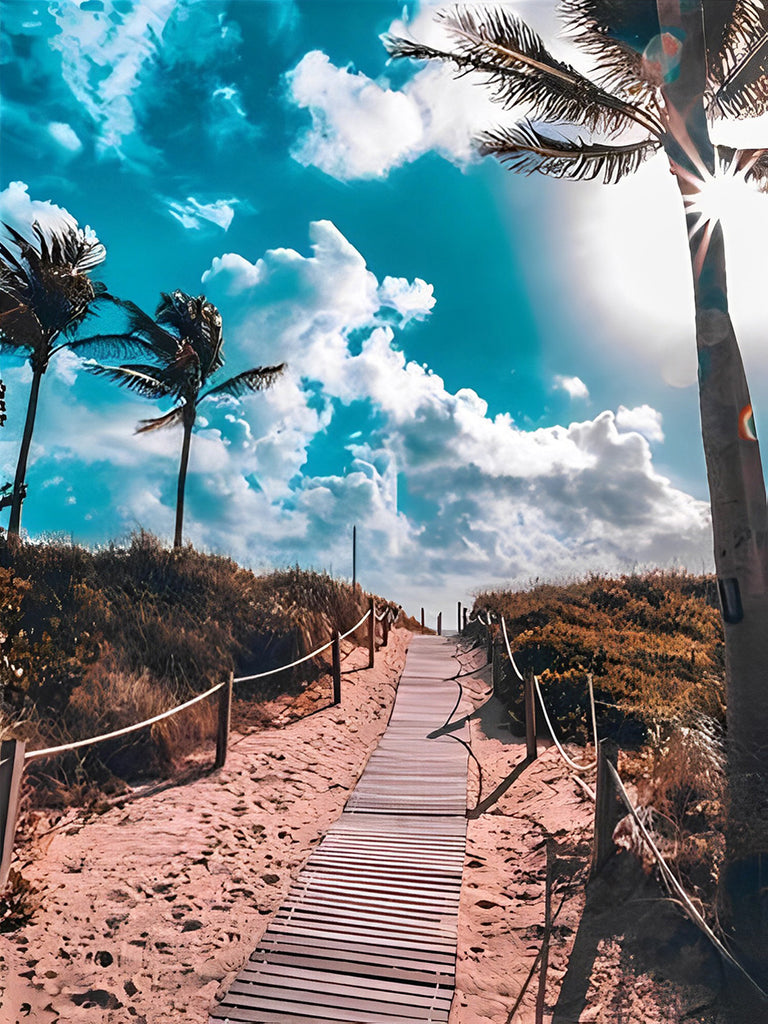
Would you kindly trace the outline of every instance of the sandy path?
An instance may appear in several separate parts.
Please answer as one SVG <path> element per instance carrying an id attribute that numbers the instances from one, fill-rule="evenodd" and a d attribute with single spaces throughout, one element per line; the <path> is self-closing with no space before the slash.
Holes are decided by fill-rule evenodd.
<path id="1" fill-rule="evenodd" d="M 44 891 L 41 913 L 33 923 L 0 941 L 0 1003 L 3 1023 L 70 1024 L 98 1020 L 107 1024 L 176 1024 L 180 1019 L 202 1024 L 221 984 L 226 986 L 249 954 L 310 851 L 339 813 L 387 722 L 410 633 L 394 629 L 387 648 L 377 654 L 375 669 L 358 669 L 343 677 L 342 704 L 284 726 L 233 736 L 225 769 L 110 810 L 100 816 L 76 820 L 54 832 L 23 874 Z M 367 663 L 367 653 L 357 648 L 343 665 L 345 670 Z"/>
<path id="2" fill-rule="evenodd" d="M 242 966 L 315 844 L 338 815 L 386 725 L 410 634 L 397 630 L 371 670 L 362 669 L 345 676 L 342 705 L 291 722 L 293 715 L 324 703 L 328 689 L 314 688 L 297 701 L 279 700 L 267 710 L 285 725 L 234 736 L 226 769 L 85 819 L 75 815 L 46 839 L 24 874 L 45 891 L 38 920 L 13 935 L 0 937 L 0 1021 L 4 1024 L 93 1024 L 176 1024 L 181 1020 L 206 1024 L 209 1007 Z M 460 910 L 456 989 L 450 1024 L 533 1024 L 543 923 L 547 834 L 555 840 L 554 920 L 544 1019 L 551 1024 L 734 1024 L 735 1012 L 711 1006 L 720 988 L 718 962 L 629 854 L 617 858 L 606 879 L 592 884 L 585 914 L 593 807 L 571 778 L 555 749 L 540 743 L 540 758 L 526 766 L 524 742 L 510 734 L 502 706 L 487 697 L 488 672 L 482 650 L 462 660 L 479 671 L 463 679 L 465 698 L 457 715 L 481 708 L 469 725 L 472 749 L 482 766 L 483 814 L 470 817 Z M 471 767 L 468 806 L 478 804 L 478 773 Z M 343 667 L 366 664 L 367 653 L 357 648 Z"/>

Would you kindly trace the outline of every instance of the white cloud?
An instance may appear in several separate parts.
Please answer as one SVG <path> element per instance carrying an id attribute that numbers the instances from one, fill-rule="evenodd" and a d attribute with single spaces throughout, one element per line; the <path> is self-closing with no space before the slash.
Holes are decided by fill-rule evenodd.
<path id="1" fill-rule="evenodd" d="M 661 414 L 646 404 L 630 409 L 620 405 L 616 414 L 616 423 L 620 430 L 633 431 L 642 434 L 649 442 L 664 442 L 664 437 Z"/>
<path id="2" fill-rule="evenodd" d="M 115 0 L 104 0 L 103 10 L 82 10 L 78 4 L 70 3 L 57 5 L 54 13 L 61 32 L 51 38 L 51 46 L 61 52 L 63 77 L 76 99 L 99 128 L 98 147 L 100 151 L 122 153 L 124 139 L 134 134 L 136 127 L 133 97 L 139 85 L 143 66 L 154 58 L 164 28 L 176 5 L 175 0 L 154 0 L 150 3 L 136 0 L 127 6 Z"/>
<path id="3" fill-rule="evenodd" d="M 312 125 L 299 137 L 292 150 L 293 157 L 304 165 L 313 165 L 341 181 L 383 178 L 394 168 L 415 160 L 432 149 L 461 166 L 475 159 L 471 139 L 478 130 L 494 121 L 498 114 L 481 90 L 473 90 L 464 82 L 457 82 L 447 69 L 433 66 L 423 68 L 400 90 L 391 89 L 386 79 L 374 80 L 362 73 L 337 67 L 321 51 L 310 51 L 287 76 L 289 98 L 295 105 L 310 112 Z"/>
<path id="4" fill-rule="evenodd" d="M 382 306 L 392 308 L 402 317 L 401 326 L 405 326 L 412 320 L 423 320 L 428 316 L 435 304 L 435 298 L 433 292 L 433 287 L 417 277 L 412 283 L 403 278 L 396 278 L 387 275 L 378 289 L 378 297 Z"/>
<path id="5" fill-rule="evenodd" d="M 236 198 L 224 199 L 219 199 L 212 202 L 204 203 L 192 196 L 188 196 L 185 201 L 166 200 L 169 213 L 186 228 L 196 230 L 201 228 L 205 222 L 212 223 L 226 231 L 234 218 L 235 208 L 240 202 Z"/>
<path id="6" fill-rule="evenodd" d="M 73 154 L 79 152 L 82 148 L 82 143 L 74 130 L 69 124 L 61 122 L 50 122 L 48 126 L 49 133 L 60 146 Z"/>
<path id="7" fill-rule="evenodd" d="M 361 254 L 331 222 L 321 220 L 310 227 L 311 253 L 277 247 L 252 260 L 231 252 L 216 259 L 204 277 L 206 293 L 222 310 L 227 340 L 227 372 L 287 359 L 287 375 L 272 389 L 233 403 L 208 401 L 193 444 L 187 493 L 187 536 L 198 545 L 224 551 L 255 566 L 293 563 L 348 571 L 351 525 L 359 525 L 361 578 L 368 587 L 412 603 L 437 587 L 453 601 L 475 586 L 595 570 L 628 570 L 635 564 L 681 562 L 697 569 L 710 561 L 709 509 L 655 471 L 648 439 L 661 440 L 660 416 L 648 406 L 603 413 L 581 422 L 527 431 L 505 414 L 490 417 L 485 399 L 469 388 L 450 393 L 441 377 L 406 357 L 387 314 L 397 308 L 403 325 L 415 315 L 428 316 L 433 298 L 429 284 L 394 278 L 376 279 Z M 83 465 L 106 499 L 95 509 L 78 496 L 78 505 L 69 508 L 64 490 L 51 485 L 45 493 L 50 515 L 68 516 L 89 537 L 103 539 L 140 524 L 167 537 L 172 529 L 180 439 L 178 429 L 134 436 L 137 420 L 153 414 L 153 405 L 77 373 L 77 359 L 58 360 L 46 376 L 32 455 L 29 508 L 44 481 L 82 479 Z M 25 368 L 8 369 L 9 427 L 0 433 L 0 467 L 8 476 L 14 464 L 27 389 L 21 382 Z M 333 428 L 341 404 L 357 419 L 346 440 Z M 16 203 L 31 203 L 24 190 L 15 190 Z M 312 468 L 319 452 L 323 470 Z"/>
<path id="8" fill-rule="evenodd" d="M 567 393 L 571 399 L 578 399 L 585 400 L 589 398 L 589 391 L 585 383 L 577 376 L 570 376 L 556 375 L 554 378 L 554 387 Z"/>
<path id="9" fill-rule="evenodd" d="M 629 569 L 637 563 L 668 563 L 677 558 L 698 569 L 710 559 L 709 508 L 676 488 L 655 470 L 647 438 L 660 441 L 660 416 L 648 406 L 603 413 L 585 422 L 530 431 L 518 428 L 507 414 L 489 418 L 485 401 L 469 388 L 450 394 L 440 377 L 408 359 L 393 343 L 393 328 L 375 325 L 383 290 L 349 242 L 327 221 L 312 225 L 313 253 L 308 256 L 286 249 L 270 250 L 254 264 L 231 255 L 216 262 L 206 276 L 206 290 L 225 312 L 230 340 L 243 350 L 253 338 L 253 357 L 288 358 L 289 379 L 284 390 L 258 396 L 246 414 L 254 437 L 263 436 L 272 422 L 271 461 L 263 465 L 257 442 L 259 481 L 268 493 L 281 496 L 266 516 L 286 529 L 285 541 L 272 546 L 273 557 L 308 559 L 327 565 L 345 557 L 348 529 L 354 521 L 370 532 L 368 559 L 369 585 L 410 593 L 452 574 L 464 593 L 467 579 L 524 582 L 531 577 L 588 571 Z M 376 412 L 376 427 L 364 444 L 348 444 L 351 460 L 333 476 L 294 478 L 319 430 L 330 429 L 334 403 L 368 402 Z M 397 505 L 398 477 L 420 509 L 418 516 Z M 367 324 L 371 332 L 354 355 L 347 335 Z M 322 427 L 308 415 L 318 403 L 323 409 Z M 252 499 L 242 494 L 243 512 Z M 244 517 L 238 530 L 249 531 Z"/>
<path id="10" fill-rule="evenodd" d="M 76 221 L 67 211 L 48 200 L 43 201 L 30 199 L 27 183 L 15 180 L 0 192 L 0 220 L 28 237 L 30 225 L 36 220 L 44 229 L 50 229 L 76 226 Z"/>

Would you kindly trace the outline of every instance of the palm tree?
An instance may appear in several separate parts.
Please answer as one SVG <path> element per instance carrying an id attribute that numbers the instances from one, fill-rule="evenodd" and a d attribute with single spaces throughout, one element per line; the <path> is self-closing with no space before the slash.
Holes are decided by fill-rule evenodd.
<path id="1" fill-rule="evenodd" d="M 27 356 L 33 373 L 26 417 L 13 488 L 8 537 L 17 539 L 19 535 L 27 465 L 37 409 L 41 381 L 52 357 L 64 347 L 76 347 L 71 334 L 91 311 L 96 300 L 108 297 L 105 286 L 90 279 L 87 273 L 105 259 L 105 246 L 70 222 L 46 233 L 36 221 L 31 225 L 37 246 L 6 224 L 5 229 L 16 249 L 16 253 L 0 242 L 0 351 Z"/>
<path id="2" fill-rule="evenodd" d="M 733 902 L 747 892 L 732 920 L 751 907 L 752 915 L 739 921 L 742 940 L 754 951 L 765 943 L 761 918 L 768 905 L 758 877 L 768 869 L 768 709 L 765 678 L 768 671 L 768 520 L 764 482 L 748 389 L 728 307 L 722 229 L 707 200 L 708 188 L 722 171 L 761 183 L 768 179 L 768 161 L 764 150 L 715 150 L 709 135 L 708 120 L 756 116 L 768 110 L 768 12 L 758 0 L 584 0 L 562 0 L 560 7 L 574 41 L 594 58 L 595 76 L 589 79 L 551 54 L 540 37 L 514 15 L 500 8 L 455 8 L 439 14 L 451 38 L 451 48 L 443 50 L 408 39 L 385 37 L 391 56 L 446 61 L 461 75 L 479 71 L 501 107 L 525 104 L 530 119 L 480 134 L 479 152 L 495 156 L 515 171 L 575 179 L 603 178 L 606 183 L 618 180 L 663 148 L 684 204 L 694 285 L 702 431 L 711 499 L 715 558 L 725 635 L 730 803 L 726 889 Z"/>
<path id="3" fill-rule="evenodd" d="M 198 406 L 213 395 L 237 397 L 269 388 L 284 370 L 285 364 L 249 369 L 201 393 L 211 378 L 223 364 L 223 344 L 222 319 L 217 308 L 203 296 L 193 297 L 178 290 L 170 294 L 163 293 L 153 319 L 133 303 L 122 302 L 129 321 L 128 332 L 118 335 L 102 335 L 87 340 L 99 343 L 133 346 L 144 351 L 154 359 L 154 363 L 134 363 L 117 366 L 92 365 L 87 368 L 151 400 L 170 398 L 176 403 L 170 411 L 158 417 L 140 421 L 136 433 L 145 433 L 180 423 L 183 427 L 183 440 L 178 480 L 174 547 L 181 547 L 185 488 L 192 432 L 196 419 Z"/>

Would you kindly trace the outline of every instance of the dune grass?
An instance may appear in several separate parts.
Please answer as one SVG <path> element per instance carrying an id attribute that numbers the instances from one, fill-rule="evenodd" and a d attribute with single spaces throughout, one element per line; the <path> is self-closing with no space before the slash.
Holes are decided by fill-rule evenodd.
<path id="1" fill-rule="evenodd" d="M 55 745 L 102 734 L 151 717 L 206 690 L 230 675 L 249 675 L 286 664 L 324 644 L 335 630 L 345 631 L 366 612 L 368 595 L 326 574 L 290 568 L 258 576 L 227 558 L 199 553 L 190 546 L 170 551 L 149 533 L 140 532 L 125 547 L 113 546 L 95 551 L 57 541 L 0 550 L 0 605 L 2 612 L 0 642 L 0 732 L 28 740 L 28 748 Z M 76 802 L 95 780 L 105 788 L 116 779 L 132 780 L 168 771 L 178 759 L 215 735 L 216 698 L 200 702 L 177 716 L 127 737 L 31 764 L 43 789 L 46 778 L 64 802 Z M 327 667 L 327 658 L 318 658 L 263 682 L 240 686 L 237 694 L 260 702 L 290 688 L 297 690 Z"/>
<path id="2" fill-rule="evenodd" d="M 560 586 L 547 584 L 526 590 L 479 593 L 474 608 L 504 615 L 516 662 L 521 671 L 531 670 L 539 676 L 547 707 L 560 737 L 585 744 L 591 742 L 587 674 L 593 676 L 599 736 L 613 738 L 623 750 L 622 774 L 634 783 L 661 847 L 712 917 L 718 873 L 724 850 L 723 836 L 725 791 L 723 745 L 725 722 L 723 638 L 714 577 L 659 570 L 613 578 L 594 576 Z M 495 692 L 506 705 L 513 730 L 524 731 L 522 684 L 502 657 Z"/>

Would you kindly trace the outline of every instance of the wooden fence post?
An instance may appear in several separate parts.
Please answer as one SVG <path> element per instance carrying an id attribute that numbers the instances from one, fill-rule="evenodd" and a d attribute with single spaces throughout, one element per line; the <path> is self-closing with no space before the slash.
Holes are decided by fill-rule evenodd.
<path id="1" fill-rule="evenodd" d="M 223 767 L 227 756 L 231 717 L 231 708 L 234 673 L 230 672 L 228 681 L 219 692 L 218 722 L 216 756 L 214 767 L 216 769 Z"/>
<path id="2" fill-rule="evenodd" d="M 599 874 L 614 852 L 613 832 L 621 816 L 621 805 L 607 763 L 617 766 L 618 748 L 613 741 L 605 739 L 598 742 L 594 837 L 593 852 L 590 879 Z"/>
<path id="3" fill-rule="evenodd" d="M 462 605 L 460 601 L 457 604 L 457 632 L 461 633 L 462 629 Z"/>
<path id="4" fill-rule="evenodd" d="M 528 761 L 537 759 L 536 712 L 536 697 L 533 671 L 528 669 L 524 677 L 524 695 L 526 738 L 526 752 Z"/>
<path id="5" fill-rule="evenodd" d="M 423 634 L 425 627 L 425 618 L 424 609 L 422 606 L 421 611 L 421 631 Z"/>
<path id="6" fill-rule="evenodd" d="M 382 647 L 388 647 L 388 640 L 390 624 L 390 612 L 388 608 L 382 620 L 382 630 L 383 634 L 382 641 Z"/>
<path id="7" fill-rule="evenodd" d="M 463 609 L 463 631 L 466 632 L 467 628 L 468 610 L 465 606 Z"/>
<path id="8" fill-rule="evenodd" d="M 437 635 L 442 637 L 442 612 L 439 612 L 437 618 Z"/>
<path id="9" fill-rule="evenodd" d="M 337 631 L 333 639 L 332 648 L 332 672 L 333 694 L 333 705 L 335 706 L 341 703 L 341 671 L 340 666 L 341 662 L 340 655 L 340 633 Z"/>
<path id="10" fill-rule="evenodd" d="M 13 739 L 0 742 L 0 891 L 4 888 L 8 878 L 13 851 L 13 845 L 18 811 L 20 790 L 24 764 L 25 742 Z"/>
<path id="11" fill-rule="evenodd" d="M 368 668 L 374 667 L 375 653 L 375 638 L 376 622 L 375 601 L 372 596 L 369 601 L 369 639 L 368 643 L 369 653 L 369 659 Z"/>

